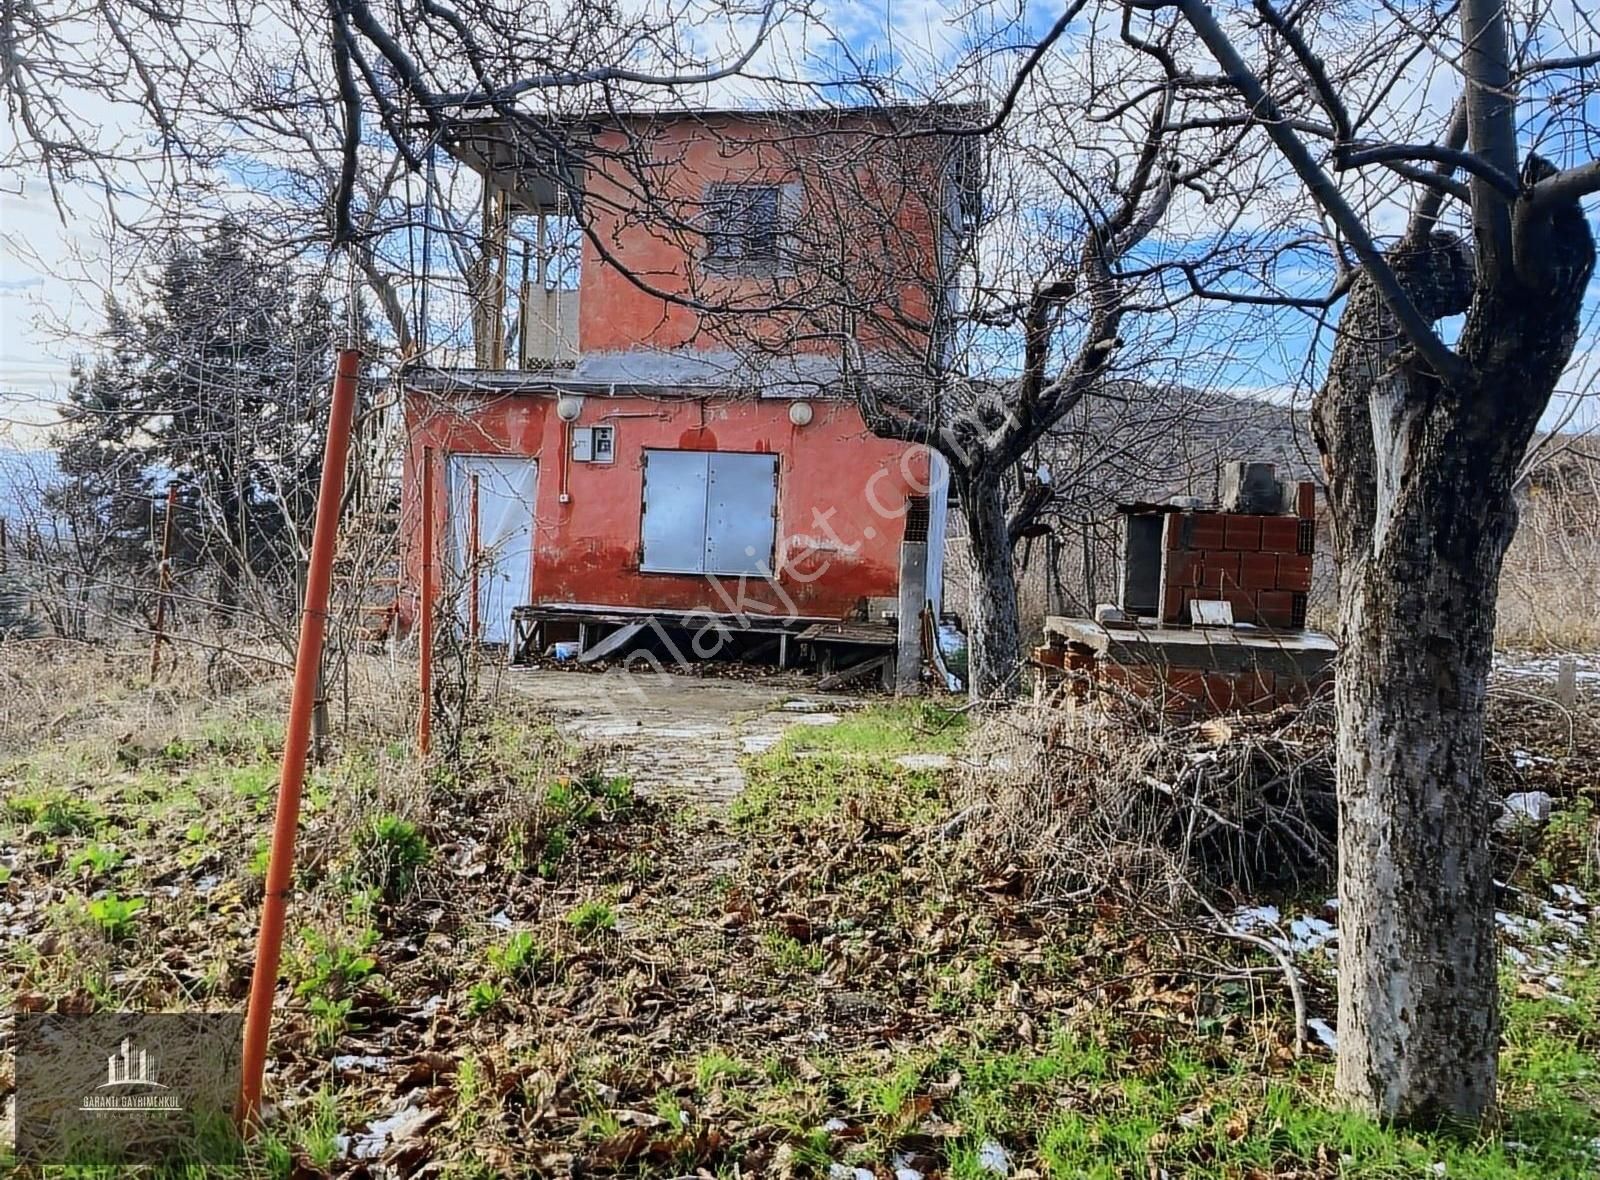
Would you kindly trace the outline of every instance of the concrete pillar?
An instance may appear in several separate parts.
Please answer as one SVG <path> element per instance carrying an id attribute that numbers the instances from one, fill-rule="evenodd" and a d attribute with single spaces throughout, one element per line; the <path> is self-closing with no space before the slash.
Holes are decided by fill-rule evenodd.
<path id="1" fill-rule="evenodd" d="M 1571 656 L 1562 656 L 1558 662 L 1556 684 L 1556 694 L 1558 702 L 1564 707 L 1571 708 L 1577 704 L 1577 667 L 1575 658 Z"/>
<path id="2" fill-rule="evenodd" d="M 927 601 L 926 589 L 928 546 L 927 541 L 907 541 L 902 543 L 900 553 L 895 688 L 897 695 L 916 695 L 921 692 L 922 642 L 922 613 Z"/>

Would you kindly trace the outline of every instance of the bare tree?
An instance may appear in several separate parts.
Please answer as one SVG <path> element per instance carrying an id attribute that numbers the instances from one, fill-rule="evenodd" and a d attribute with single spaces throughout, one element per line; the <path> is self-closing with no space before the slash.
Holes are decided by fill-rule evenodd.
<path id="1" fill-rule="evenodd" d="M 1493 804 L 1484 775 L 1482 739 L 1499 570 L 1517 521 L 1512 491 L 1524 453 L 1573 351 L 1595 248 L 1579 200 L 1600 188 L 1600 162 L 1587 158 L 1589 71 L 1600 59 L 1590 33 L 1556 58 L 1539 59 L 1533 49 L 1580 36 L 1545 7 L 1515 14 L 1499 0 L 1465 0 L 1447 10 L 1360 10 L 1254 0 L 1252 28 L 1221 17 L 1200 0 L 1138 4 L 1142 19 L 1159 28 L 1186 23 L 1227 80 L 1212 120 L 1257 128 L 1288 166 L 1284 180 L 1312 198 L 1341 269 L 1323 295 L 1209 292 L 1259 304 L 1321 309 L 1342 300 L 1336 341 L 1314 408 L 1314 427 L 1330 490 L 1340 571 L 1339 778 L 1341 801 L 1341 946 L 1338 1090 L 1362 1110 L 1405 1121 L 1477 1120 L 1494 1106 L 1499 1025 L 1489 828 Z M 1440 322 L 1464 316 L 1453 343 Z"/>

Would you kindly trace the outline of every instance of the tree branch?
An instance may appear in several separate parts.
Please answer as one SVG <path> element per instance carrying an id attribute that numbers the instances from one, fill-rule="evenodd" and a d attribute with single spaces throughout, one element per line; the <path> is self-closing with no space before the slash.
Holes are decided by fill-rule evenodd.
<path id="1" fill-rule="evenodd" d="M 1536 209 L 1547 207 L 1552 204 L 1575 201 L 1583 197 L 1600 191 L 1600 160 L 1592 160 L 1584 164 L 1560 171 L 1534 184 L 1529 198 L 1531 206 Z"/>
<path id="2" fill-rule="evenodd" d="M 1504 0 L 1461 0 L 1460 25 L 1464 51 L 1462 60 L 1469 147 L 1491 169 L 1502 174 L 1518 174 L 1518 152 L 1513 83 L 1510 75 Z M 1503 193 L 1479 173 L 1470 182 L 1473 222 L 1480 272 L 1490 284 L 1513 265 L 1511 208 Z"/>
<path id="3" fill-rule="evenodd" d="M 1336 152 L 1336 168 L 1341 171 L 1361 167 L 1371 163 L 1386 164 L 1408 161 L 1424 161 L 1446 166 L 1450 170 L 1461 170 L 1492 185 L 1496 191 L 1509 200 L 1516 200 L 1521 194 L 1521 186 L 1515 174 L 1502 173 L 1487 161 L 1472 152 L 1457 150 L 1441 145 L 1411 144 L 1373 146 Z"/>
<path id="4" fill-rule="evenodd" d="M 1405 337 L 1440 378 L 1451 383 L 1466 375 L 1463 360 L 1446 346 L 1407 294 L 1361 220 L 1292 129 L 1285 124 L 1281 111 L 1240 55 L 1204 0 L 1176 0 L 1177 7 L 1238 89 L 1278 149 L 1351 246 L 1397 320 Z"/>

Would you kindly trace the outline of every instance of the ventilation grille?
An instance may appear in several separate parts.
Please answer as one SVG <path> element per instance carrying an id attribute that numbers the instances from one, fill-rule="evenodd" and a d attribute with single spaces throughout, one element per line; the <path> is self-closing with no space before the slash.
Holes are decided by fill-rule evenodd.
<path id="1" fill-rule="evenodd" d="M 909 542 L 924 542 L 928 540 L 930 525 L 930 506 L 927 496 L 908 496 L 904 539 Z"/>

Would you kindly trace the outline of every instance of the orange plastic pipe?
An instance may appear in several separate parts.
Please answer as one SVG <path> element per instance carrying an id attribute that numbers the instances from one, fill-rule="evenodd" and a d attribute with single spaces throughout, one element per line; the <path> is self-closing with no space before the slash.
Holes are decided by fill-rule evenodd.
<path id="1" fill-rule="evenodd" d="M 429 753 L 431 742 L 431 687 L 433 644 L 434 557 L 433 448 L 425 447 L 423 451 L 421 483 L 421 502 L 422 566 L 420 580 L 419 624 L 421 628 L 419 642 L 420 701 L 418 723 L 418 749 L 423 757 Z"/>
<path id="2" fill-rule="evenodd" d="M 245 1026 L 241 1090 L 236 1116 L 242 1128 L 255 1124 L 260 1110 L 267 1045 L 281 955 L 287 901 L 292 881 L 295 841 L 325 632 L 337 535 L 360 368 L 360 350 L 346 348 L 338 356 L 324 455 L 281 769 L 279 793 L 265 886 L 265 894 Z"/>

